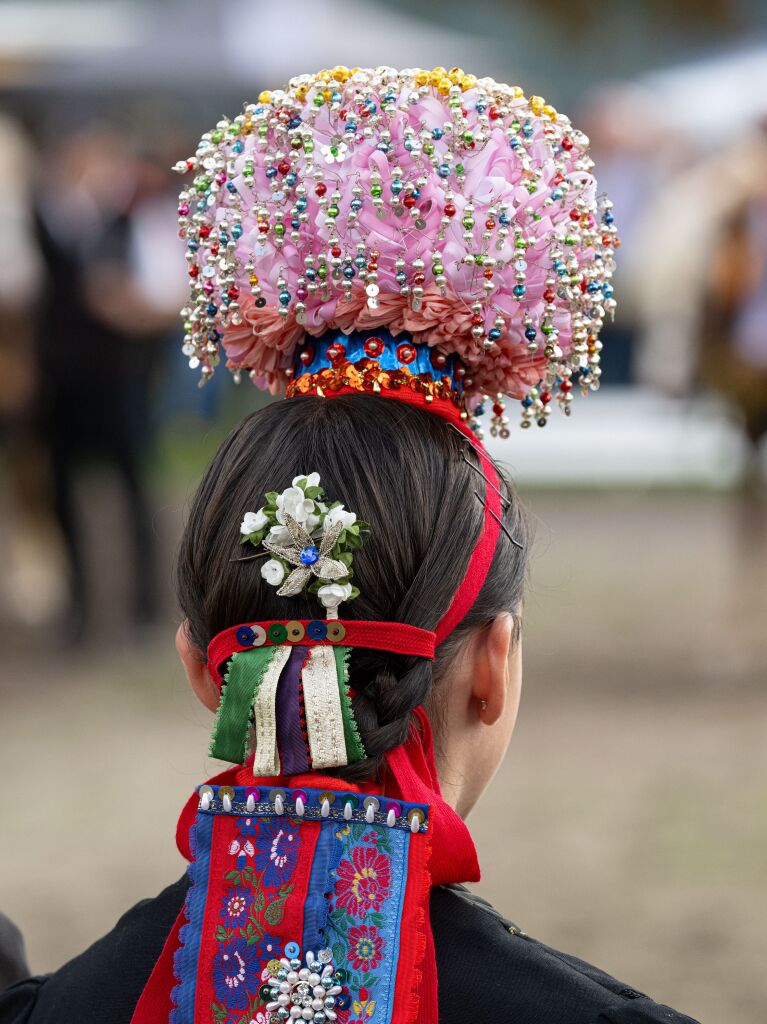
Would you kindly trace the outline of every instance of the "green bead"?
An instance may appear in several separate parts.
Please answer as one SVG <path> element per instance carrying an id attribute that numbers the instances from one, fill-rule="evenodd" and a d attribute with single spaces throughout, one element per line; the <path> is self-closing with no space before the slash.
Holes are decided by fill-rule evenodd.
<path id="1" fill-rule="evenodd" d="M 444 267 L 440 264 L 434 264 L 433 268 L 433 272 L 435 276 L 439 276 L 444 274 Z"/>
<path id="2" fill-rule="evenodd" d="M 433 155 L 435 148 L 433 143 L 428 142 L 423 145 L 423 152 L 428 156 Z"/>
<path id="3" fill-rule="evenodd" d="M 268 125 L 264 124 L 258 125 L 258 133 L 259 137 L 264 138 L 267 136 L 268 130 Z"/>
<path id="4" fill-rule="evenodd" d="M 224 137 L 224 132 L 218 128 L 211 133 L 211 138 L 213 142 L 217 144 L 221 142 Z"/>
<path id="5" fill-rule="evenodd" d="M 515 248 L 518 249 L 523 250 L 527 247 L 525 241 L 521 238 L 517 238 L 515 241 Z"/>
<path id="6" fill-rule="evenodd" d="M 554 327 L 550 324 L 543 324 L 541 328 L 542 332 L 546 335 L 551 335 L 554 331 Z"/>
<path id="7" fill-rule="evenodd" d="M 283 223 L 277 222 L 274 227 L 274 233 L 278 236 L 284 236 L 285 232 L 285 227 Z"/>
<path id="8" fill-rule="evenodd" d="M 205 192 L 210 186 L 210 181 L 205 178 L 200 178 L 195 182 L 196 190 L 201 193 Z"/>
<path id="9" fill-rule="evenodd" d="M 472 229 L 475 223 L 474 218 L 468 216 L 462 217 L 462 222 L 463 226 L 467 229 Z"/>
<path id="10" fill-rule="evenodd" d="M 324 263 L 318 268 L 317 273 L 321 280 L 325 280 L 328 272 L 327 267 Z"/>
<path id="11" fill-rule="evenodd" d="M 564 241 L 566 245 L 571 246 L 577 244 L 577 240 L 575 236 L 571 235 L 566 235 Z"/>
<path id="12" fill-rule="evenodd" d="M 333 976 L 338 983 L 342 985 L 347 981 L 348 975 L 345 969 L 340 968 L 335 971 Z"/>
<path id="13" fill-rule="evenodd" d="M 314 141 L 310 138 L 304 138 L 303 143 L 303 148 L 306 153 L 310 153 L 314 151 Z"/>
<path id="14" fill-rule="evenodd" d="M 458 163 L 455 167 L 455 173 L 459 176 L 463 176 L 465 173 L 465 169 L 463 163 Z"/>
<path id="15" fill-rule="evenodd" d="M 329 204 L 327 211 L 328 216 L 332 218 L 336 218 L 339 214 L 340 210 L 337 204 Z"/>
<path id="16" fill-rule="evenodd" d="M 474 263 L 478 266 L 482 266 L 484 261 L 484 255 L 480 253 L 481 254 L 475 254 L 474 259 Z"/>
<path id="17" fill-rule="evenodd" d="M 313 102 L 316 107 L 320 107 L 325 104 L 325 99 L 323 93 L 316 93 L 314 97 Z"/>
<path id="18" fill-rule="evenodd" d="M 514 132 L 518 132 L 520 127 L 521 127 L 521 123 L 517 120 L 516 119 L 511 122 L 511 127 Z"/>
<path id="19" fill-rule="evenodd" d="M 373 197 L 379 197 L 382 195 L 383 189 L 381 185 L 375 184 L 372 185 L 370 190 Z"/>
<path id="20" fill-rule="evenodd" d="M 469 145 L 474 139 L 472 131 L 465 131 L 462 135 L 463 141 Z"/>

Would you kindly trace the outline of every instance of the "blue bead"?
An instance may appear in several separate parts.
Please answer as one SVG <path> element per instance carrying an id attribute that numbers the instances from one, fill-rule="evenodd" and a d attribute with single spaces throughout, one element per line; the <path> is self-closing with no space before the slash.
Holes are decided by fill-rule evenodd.
<path id="1" fill-rule="evenodd" d="M 197 251 L 200 245 L 194 240 L 190 240 L 188 243 L 188 247 L 190 251 Z"/>
<path id="2" fill-rule="evenodd" d="M 288 122 L 288 128 L 293 129 L 299 127 L 301 124 L 301 119 L 298 117 L 292 117 Z"/>
<path id="3" fill-rule="evenodd" d="M 345 132 L 349 134 L 354 134 L 358 128 L 355 122 L 347 121 L 345 129 Z"/>
<path id="4" fill-rule="evenodd" d="M 411 139 L 406 139 L 404 142 L 404 147 L 406 151 L 411 152 L 414 147 L 414 145 Z"/>
<path id="5" fill-rule="evenodd" d="M 300 221 L 297 219 L 292 219 L 290 223 L 292 228 L 297 231 L 300 227 Z"/>
<path id="6" fill-rule="evenodd" d="M 532 405 L 533 401 L 531 397 L 529 396 L 528 396 L 523 399 L 521 403 L 523 407 L 527 408 Z"/>
<path id="7" fill-rule="evenodd" d="M 247 626 L 242 626 L 237 629 L 236 634 L 236 638 L 239 645 L 245 647 L 253 646 L 255 635 L 252 629 Z"/>
<path id="8" fill-rule="evenodd" d="M 232 229 L 232 234 L 233 238 L 238 239 L 242 236 L 243 232 L 242 226 L 238 224 L 235 224 Z"/>
<path id="9" fill-rule="evenodd" d="M 280 291 L 279 298 L 280 302 L 284 305 L 288 304 L 290 300 L 290 293 L 286 290 Z"/>
<path id="10" fill-rule="evenodd" d="M 525 285 L 519 284 L 514 286 L 513 291 L 514 296 L 519 298 L 525 295 L 526 289 Z"/>
<path id="11" fill-rule="evenodd" d="M 226 184 L 227 190 L 231 193 L 237 193 L 237 187 L 233 181 L 227 181 L 227 186 Z"/>
<path id="12" fill-rule="evenodd" d="M 413 198 L 418 199 L 419 198 L 421 193 L 419 189 L 416 188 L 412 190 L 411 194 Z"/>
<path id="13" fill-rule="evenodd" d="M 311 281 L 315 280 L 317 276 L 316 270 L 312 268 L 306 268 L 304 272 L 305 276 Z"/>
<path id="14" fill-rule="evenodd" d="M 501 333 L 500 329 L 496 328 L 492 328 L 488 333 L 488 338 L 491 340 L 497 340 L 501 337 Z"/>
<path id="15" fill-rule="evenodd" d="M 557 188 L 553 190 L 552 189 L 551 198 L 555 200 L 559 200 L 562 198 L 563 194 L 562 190 Z"/>
<path id="16" fill-rule="evenodd" d="M 355 265 L 360 269 L 364 268 L 366 264 L 365 256 L 357 256 L 354 261 Z"/>
<path id="17" fill-rule="evenodd" d="M 267 167 L 265 173 L 267 178 L 275 178 L 278 172 L 276 167 L 271 166 Z"/>
<path id="18" fill-rule="evenodd" d="M 300 953 L 300 948 L 298 944 L 294 942 L 290 942 L 285 945 L 284 950 L 285 956 L 289 959 L 295 959 L 299 957 Z"/>
<path id="19" fill-rule="evenodd" d="M 350 209 L 357 211 L 361 210 L 362 205 L 362 201 L 358 198 L 353 198 L 350 203 Z"/>
<path id="20" fill-rule="evenodd" d="M 243 152 L 244 148 L 244 144 L 241 139 L 234 142 L 232 147 L 232 151 L 238 154 Z"/>
<path id="21" fill-rule="evenodd" d="M 217 311 L 217 306 L 213 303 L 209 303 L 207 307 L 207 311 L 208 315 L 213 316 Z"/>
<path id="22" fill-rule="evenodd" d="M 478 113 L 483 113 L 485 112 L 487 108 L 486 104 L 482 103 L 477 103 L 475 109 L 476 109 Z"/>
<path id="23" fill-rule="evenodd" d="M 350 265 L 345 266 L 343 272 L 345 277 L 350 280 L 356 276 L 356 272 L 354 268 Z"/>
<path id="24" fill-rule="evenodd" d="M 432 138 L 435 140 L 440 140 L 443 136 L 444 133 L 442 129 L 438 128 L 434 128 L 432 132 Z"/>
<path id="25" fill-rule="evenodd" d="M 511 221 L 509 215 L 503 211 L 499 216 L 499 223 L 504 226 L 509 225 Z"/>
<path id="26" fill-rule="evenodd" d="M 299 556 L 302 564 L 307 566 L 315 564 L 319 558 L 319 552 L 316 546 L 311 545 L 302 549 Z"/>
<path id="27" fill-rule="evenodd" d="M 304 197 L 299 197 L 296 202 L 296 207 L 298 212 L 302 212 L 307 208 L 308 200 Z"/>
<path id="28" fill-rule="evenodd" d="M 603 219 L 604 223 L 608 224 L 612 224 L 614 221 L 614 215 L 609 210 L 604 213 Z"/>
<path id="29" fill-rule="evenodd" d="M 326 623 L 320 620 L 313 620 L 307 625 L 306 632 L 310 639 L 317 640 L 324 640 L 327 635 L 327 627 Z"/>
<path id="30" fill-rule="evenodd" d="M 348 1009 L 351 1003 L 351 999 L 348 993 L 341 992 L 336 998 L 336 1005 L 338 1009 L 344 1010 Z"/>
<path id="31" fill-rule="evenodd" d="M 534 340 L 537 335 L 536 329 L 531 326 L 526 328 L 525 333 L 525 337 L 530 341 Z"/>
<path id="32" fill-rule="evenodd" d="M 475 416 L 480 417 L 486 412 L 484 404 L 480 404 L 475 408 L 474 413 Z"/>
<path id="33" fill-rule="evenodd" d="M 450 173 L 450 168 L 448 164 L 441 164 L 437 169 L 437 173 L 440 177 L 445 178 L 449 177 Z"/>
<path id="34" fill-rule="evenodd" d="M 286 176 L 286 183 L 290 186 L 294 186 L 297 180 L 295 172 L 290 171 Z"/>

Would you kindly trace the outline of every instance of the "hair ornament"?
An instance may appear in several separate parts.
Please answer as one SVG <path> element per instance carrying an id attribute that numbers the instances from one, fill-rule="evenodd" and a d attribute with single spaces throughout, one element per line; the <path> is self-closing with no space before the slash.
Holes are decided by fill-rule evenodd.
<path id="1" fill-rule="evenodd" d="M 270 585 L 278 587 L 277 595 L 286 597 L 301 596 L 319 601 L 327 611 L 330 618 L 337 618 L 339 604 L 358 597 L 359 590 L 351 584 L 353 552 L 361 547 L 370 528 L 339 502 L 327 505 L 318 472 L 294 478 L 290 487 L 281 492 L 270 492 L 265 495 L 266 504 L 256 512 L 245 512 L 240 528 L 243 542 L 264 548 L 272 557 L 261 567 L 261 575 Z"/>
<path id="2" fill-rule="evenodd" d="M 330 363 L 310 372 L 323 374 L 295 393 L 325 394 L 322 380 L 355 381 L 378 362 L 376 354 L 347 359 L 345 339 L 357 332 L 388 332 L 406 346 L 397 379 L 424 375 L 423 360 L 412 358 L 407 346 L 434 358 L 434 371 L 451 360 L 450 380 L 440 387 L 468 415 L 480 415 L 485 397 L 492 408 L 491 432 L 508 434 L 504 397 L 522 401 L 522 425 L 545 424 L 554 403 L 568 414 L 575 388 L 585 393 L 599 386 L 600 327 L 615 307 L 611 279 L 618 240 L 610 200 L 599 195 L 586 135 L 539 96 L 526 96 L 522 89 L 453 69 L 338 68 L 292 78 L 286 88 L 266 92 L 203 135 L 195 154 L 175 167 L 194 176 L 179 198 L 180 235 L 186 240 L 190 298 L 183 311 L 185 356 L 206 380 L 223 357 L 237 378 L 245 371 L 258 386 L 277 392 L 307 373 L 297 356 L 313 361 L 313 339 L 330 339 Z M 439 372 L 428 372 L 426 380 L 440 382 Z"/>

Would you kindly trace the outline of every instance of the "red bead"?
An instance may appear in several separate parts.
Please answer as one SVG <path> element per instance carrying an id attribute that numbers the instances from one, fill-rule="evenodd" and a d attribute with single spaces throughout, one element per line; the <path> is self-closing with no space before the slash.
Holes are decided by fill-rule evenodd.
<path id="1" fill-rule="evenodd" d="M 484 277 L 489 280 L 493 278 L 494 274 L 493 270 L 490 268 L 486 268 L 483 273 Z"/>
<path id="2" fill-rule="evenodd" d="M 581 214 L 577 209 L 572 209 L 569 214 L 570 219 L 574 221 L 579 221 Z"/>
<path id="3" fill-rule="evenodd" d="M 211 230 L 210 226 L 206 225 L 201 225 L 199 229 L 199 238 L 207 238 L 210 236 Z"/>
<path id="4" fill-rule="evenodd" d="M 376 249 L 371 250 L 370 257 L 373 260 L 378 260 L 378 259 L 380 255 L 380 251 L 376 248 Z"/>
<path id="5" fill-rule="evenodd" d="M 278 165 L 278 170 L 282 175 L 286 175 L 290 170 L 290 164 L 286 161 L 281 161 Z"/>
<path id="6" fill-rule="evenodd" d="M 562 138 L 561 144 L 562 148 L 568 151 L 572 149 L 574 144 L 571 138 L 567 136 Z"/>
<path id="7" fill-rule="evenodd" d="M 437 368 L 444 368 L 447 362 L 447 356 L 442 352 L 439 349 L 433 348 L 430 353 L 430 359 L 433 366 Z"/>
<path id="8" fill-rule="evenodd" d="M 378 263 L 372 259 L 367 265 L 368 271 L 372 272 L 377 271 L 378 267 Z"/>
<path id="9" fill-rule="evenodd" d="M 341 253 L 341 248 L 337 246 L 333 246 L 331 249 L 331 255 L 336 258 L 340 257 Z"/>
<path id="10" fill-rule="evenodd" d="M 346 354 L 346 347 L 342 344 L 338 342 L 335 342 L 329 346 L 327 350 L 327 355 L 332 364 L 334 365 L 343 360 Z"/>
<path id="11" fill-rule="evenodd" d="M 563 380 L 560 385 L 560 390 L 565 393 L 568 393 L 572 388 L 572 382 L 569 380 Z"/>
<path id="12" fill-rule="evenodd" d="M 456 206 L 452 203 L 447 203 L 444 208 L 444 214 L 449 217 L 453 217 L 456 212 Z"/>
<path id="13" fill-rule="evenodd" d="M 491 219 L 487 219 L 485 223 L 485 225 L 486 229 L 491 230 L 494 226 L 495 228 L 495 222 Z"/>
<path id="14" fill-rule="evenodd" d="M 550 303 L 554 301 L 555 297 L 555 293 L 554 289 L 550 288 L 546 288 L 543 293 L 543 297 L 545 301 Z"/>
<path id="15" fill-rule="evenodd" d="M 258 229 L 260 233 L 264 234 L 268 233 L 269 229 L 269 224 L 263 222 L 258 225 Z"/>
<path id="16" fill-rule="evenodd" d="M 363 347 L 365 352 L 369 357 L 374 358 L 380 356 L 385 347 L 383 340 L 377 337 L 372 337 L 365 340 Z"/>
<path id="17" fill-rule="evenodd" d="M 219 245 L 216 243 L 212 245 L 211 244 L 210 249 L 211 255 L 215 256 L 218 255 L 219 251 Z"/>
<path id="18" fill-rule="evenodd" d="M 539 396 L 541 401 L 546 405 L 551 399 L 551 395 L 549 391 L 542 391 Z"/>
<path id="19" fill-rule="evenodd" d="M 494 106 L 490 106 L 488 111 L 488 115 L 491 120 L 495 120 L 501 117 L 501 113 L 498 107 Z"/>
<path id="20" fill-rule="evenodd" d="M 230 286 L 227 291 L 227 295 L 229 299 L 234 300 L 238 297 L 239 293 L 239 289 L 235 286 Z"/>
<path id="21" fill-rule="evenodd" d="M 303 365 L 307 366 L 311 364 L 314 358 L 314 349 L 311 347 L 307 347 L 301 351 L 299 358 Z"/>
<path id="22" fill-rule="evenodd" d="M 403 204 L 406 208 L 411 209 L 416 205 L 416 201 L 415 197 L 411 194 L 407 194 L 403 200 Z"/>
<path id="23" fill-rule="evenodd" d="M 414 274 L 412 279 L 414 284 L 419 285 L 425 283 L 425 274 L 421 272 Z"/>
<path id="24" fill-rule="evenodd" d="M 471 324 L 474 326 L 480 326 L 484 324 L 484 317 L 479 314 L 474 314 L 471 318 Z"/>
<path id="25" fill-rule="evenodd" d="M 501 416 L 505 410 L 505 405 L 498 403 L 494 403 L 492 407 L 492 411 L 494 412 L 496 416 Z"/>
<path id="26" fill-rule="evenodd" d="M 321 197 L 325 195 L 327 191 L 327 186 L 323 182 L 319 182 L 315 187 L 315 192 L 317 196 Z"/>
<path id="27" fill-rule="evenodd" d="M 193 278 L 199 277 L 199 267 L 195 264 L 189 267 L 189 276 Z"/>
<path id="28" fill-rule="evenodd" d="M 415 347 L 412 345 L 405 343 L 399 345 L 397 348 L 397 356 L 401 363 L 409 364 L 415 360 L 417 353 Z"/>

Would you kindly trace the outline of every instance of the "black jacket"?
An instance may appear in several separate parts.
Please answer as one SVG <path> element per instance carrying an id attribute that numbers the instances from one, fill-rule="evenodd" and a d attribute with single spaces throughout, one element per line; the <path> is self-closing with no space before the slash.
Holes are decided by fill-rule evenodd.
<path id="1" fill-rule="evenodd" d="M 545 946 L 502 917 L 490 905 L 460 886 L 432 890 L 431 917 L 435 940 L 439 985 L 440 1024 L 587 1024 L 696 1024 L 692 1019 L 662 1005 L 578 959 Z M 154 899 L 143 901 L 126 913 L 110 933 L 52 975 L 23 979 L 0 995 L 0 1024 L 128 1024 L 147 979 L 182 906 L 188 884 L 184 878 Z"/>

